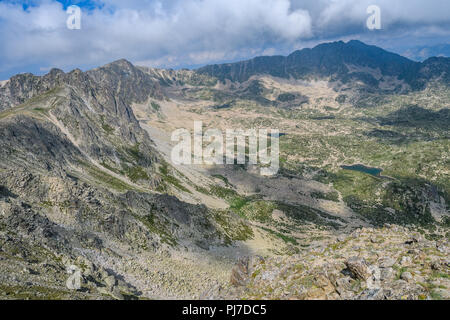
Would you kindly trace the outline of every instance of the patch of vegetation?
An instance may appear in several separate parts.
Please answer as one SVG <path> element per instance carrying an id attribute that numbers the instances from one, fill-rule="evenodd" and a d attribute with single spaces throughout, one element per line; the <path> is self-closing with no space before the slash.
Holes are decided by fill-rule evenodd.
<path id="1" fill-rule="evenodd" d="M 147 227 L 149 231 L 158 235 L 163 243 L 165 243 L 171 246 L 175 246 L 178 244 L 175 238 L 166 230 L 165 225 L 159 221 L 160 220 L 156 218 L 154 213 L 152 211 L 152 213 L 148 215 L 143 217 L 138 215 L 133 214 L 134 217 L 140 221 Z"/>
<path id="2" fill-rule="evenodd" d="M 331 201 L 338 202 L 339 200 L 339 196 L 338 192 L 334 191 L 333 192 L 325 193 L 318 191 L 316 191 L 311 193 L 311 197 L 318 199 L 322 199 Z"/>
<path id="3" fill-rule="evenodd" d="M 139 148 L 140 144 L 138 142 L 137 144 L 131 147 L 129 147 L 125 149 L 126 153 L 134 159 L 137 163 L 143 158 L 144 158 L 144 155 L 140 152 Z"/>
<path id="4" fill-rule="evenodd" d="M 105 172 L 87 163 L 81 163 L 86 172 L 99 183 L 104 185 L 117 191 L 122 192 L 129 190 L 133 190 L 136 189 L 125 182 L 113 176 L 112 176 Z"/>
<path id="5" fill-rule="evenodd" d="M 431 299 L 436 300 L 443 300 L 443 298 L 439 292 L 435 291 L 435 289 L 439 288 L 435 285 L 429 282 L 418 282 L 418 284 L 422 286 L 427 292 L 431 298 Z"/>
<path id="6" fill-rule="evenodd" d="M 41 112 L 42 113 L 46 113 L 47 111 L 47 109 L 38 107 L 39 108 L 34 108 L 33 111 Z"/>
<path id="7" fill-rule="evenodd" d="M 287 102 L 294 101 L 296 99 L 296 95 L 292 93 L 283 93 L 278 96 L 277 100 L 281 102 Z"/>
<path id="8" fill-rule="evenodd" d="M 432 276 L 431 274 L 431 278 L 435 279 L 442 278 L 446 279 L 450 279 L 450 274 L 438 271 L 433 271 Z"/>
<path id="9" fill-rule="evenodd" d="M 102 124 L 102 129 L 108 134 L 112 134 L 115 130 L 114 128 L 107 124 Z"/>
<path id="10" fill-rule="evenodd" d="M 310 222 L 319 225 L 329 226 L 338 229 L 340 225 L 333 221 L 339 221 L 346 222 L 346 221 L 338 217 L 333 216 L 323 212 L 306 206 L 300 205 L 294 205 L 288 204 L 281 202 L 276 202 L 276 208 L 284 212 L 287 216 L 298 222 Z"/>
<path id="11" fill-rule="evenodd" d="M 259 200 L 261 201 L 256 201 L 250 202 L 241 208 L 241 212 L 246 218 L 264 223 L 268 223 L 268 222 L 272 221 L 272 213 L 277 207 L 275 203 L 269 201 L 265 201 Z"/>
<path id="12" fill-rule="evenodd" d="M 133 166 L 135 167 L 130 167 L 126 169 L 126 174 L 130 179 L 131 181 L 135 183 L 140 180 L 149 180 L 150 178 L 147 173 L 142 167 L 138 166 Z"/>
<path id="13" fill-rule="evenodd" d="M 232 107 L 233 101 L 230 102 L 218 105 L 214 105 L 212 108 L 212 109 L 217 110 L 228 109 Z"/>
<path id="14" fill-rule="evenodd" d="M 311 120 L 319 120 L 317 121 L 324 120 L 333 120 L 337 118 L 333 115 L 317 115 L 315 116 L 310 117 Z"/>
<path id="15" fill-rule="evenodd" d="M 163 162 L 159 169 L 163 179 L 163 182 L 168 183 L 174 186 L 178 189 L 182 191 L 187 193 L 191 193 L 187 188 L 183 186 L 180 180 L 179 180 L 170 173 L 169 170 L 168 164 L 165 162 Z M 161 192 L 167 191 L 166 185 L 162 184 L 156 189 Z"/>
<path id="16" fill-rule="evenodd" d="M 288 236 L 279 232 L 274 231 L 268 228 L 262 227 L 260 228 L 267 232 L 268 232 L 277 237 L 281 239 L 286 243 L 292 243 L 290 244 L 296 245 L 298 244 L 297 240 L 291 236 Z"/>
<path id="17" fill-rule="evenodd" d="M 124 175 L 125 173 L 123 171 L 111 166 L 104 162 L 100 163 L 103 167 L 117 174 L 119 174 Z"/>
<path id="18" fill-rule="evenodd" d="M 219 210 L 215 210 L 214 213 L 214 219 L 223 230 L 225 234 L 225 245 L 231 245 L 233 241 L 245 241 L 254 237 L 251 227 L 242 221 L 238 220 L 237 217 L 233 217 L 233 213 L 227 211 Z"/>
<path id="19" fill-rule="evenodd" d="M 258 269 L 254 271 L 251 276 L 252 278 L 256 278 L 261 272 L 261 269 Z"/>
<path id="20" fill-rule="evenodd" d="M 444 300 L 444 299 L 441 294 L 440 294 L 436 291 L 431 291 L 430 293 L 430 297 L 434 300 Z"/>
<path id="21" fill-rule="evenodd" d="M 238 197 L 238 193 L 234 190 L 229 188 L 225 188 L 217 185 L 214 185 L 210 186 L 210 192 L 215 196 L 222 199 L 227 200 L 234 199 L 232 198 Z"/>
<path id="22" fill-rule="evenodd" d="M 55 107 L 56 105 L 62 98 L 56 95 L 61 89 L 60 87 L 56 87 L 40 95 L 36 95 L 22 104 L 2 111 L 0 113 L 0 120 L 8 117 L 14 115 L 26 112 L 32 112 L 39 115 L 47 115 L 48 111 Z M 54 99 L 47 108 L 40 107 L 43 105 L 47 105 L 52 97 Z"/>
<path id="23" fill-rule="evenodd" d="M 345 95 L 340 95 L 334 100 L 340 104 L 342 104 L 346 102 L 347 98 L 347 96 Z"/>
<path id="24" fill-rule="evenodd" d="M 101 122 L 101 126 L 104 131 L 105 131 L 107 135 L 109 135 L 115 132 L 115 129 L 108 124 L 105 120 L 105 116 L 103 115 L 101 115 L 100 118 Z M 93 120 L 91 119 L 90 119 L 91 121 Z"/>
<path id="25" fill-rule="evenodd" d="M 223 181 L 227 186 L 231 186 L 231 184 L 229 182 L 228 178 L 225 177 L 219 174 L 216 174 L 212 175 L 212 177 L 217 178 Z"/>
<path id="26" fill-rule="evenodd" d="M 150 104 L 153 110 L 157 112 L 161 110 L 161 106 L 157 103 L 155 102 L 151 102 L 151 104 Z"/>
<path id="27" fill-rule="evenodd" d="M 51 208 L 55 206 L 55 205 L 56 204 L 51 201 L 44 201 L 40 203 L 41 206 L 45 208 Z"/>
<path id="28" fill-rule="evenodd" d="M 249 197 L 239 195 L 235 190 L 215 185 L 210 185 L 210 194 L 211 194 L 226 201 L 230 204 L 230 209 L 237 214 L 241 215 L 240 216 L 248 218 L 246 214 L 248 211 L 248 209 L 244 210 L 247 206 L 247 205 L 252 204 L 255 200 L 259 198 L 259 196 L 255 196 Z"/>
<path id="29" fill-rule="evenodd" d="M 402 181 L 390 180 L 356 171 L 341 170 L 336 173 L 324 172 L 320 172 L 317 179 L 325 183 L 333 183 L 334 188 L 342 194 L 344 202 L 354 211 L 376 225 L 382 226 L 387 223 L 408 224 L 422 225 L 425 226 L 434 223 L 434 220 L 429 209 L 428 201 L 424 197 L 424 183 L 419 181 L 413 181 L 409 178 Z"/>
<path id="30" fill-rule="evenodd" d="M 203 194 L 207 195 L 211 195 L 211 192 L 207 189 L 203 187 L 195 185 L 195 187 L 196 191 L 197 191 Z"/>
<path id="31" fill-rule="evenodd" d="M 67 299 L 73 295 L 69 290 L 65 290 L 59 289 L 40 286 L 16 286 L 0 285 L 1 296 L 5 298 L 10 298 L 22 300 L 62 300 Z"/>
<path id="32" fill-rule="evenodd" d="M 233 198 L 230 201 L 230 207 L 233 211 L 238 212 L 240 212 L 243 207 L 250 201 L 251 201 L 249 198 L 245 197 L 238 196 Z"/>
<path id="33" fill-rule="evenodd" d="M 333 186 L 336 190 L 340 191 L 343 197 L 351 196 L 356 196 L 362 199 L 373 199 L 374 195 L 382 189 L 382 180 L 377 177 L 363 173 L 355 171 L 341 170 L 336 173 L 328 175 L 328 177 L 333 184 Z"/>

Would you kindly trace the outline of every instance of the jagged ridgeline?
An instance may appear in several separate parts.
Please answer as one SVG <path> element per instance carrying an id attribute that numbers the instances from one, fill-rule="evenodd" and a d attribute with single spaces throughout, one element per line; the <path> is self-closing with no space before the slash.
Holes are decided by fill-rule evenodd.
<path id="1" fill-rule="evenodd" d="M 55 69 L 43 77 L 23 74 L 12 77 L 0 90 L 0 227 L 1 252 L 7 255 L 19 254 L 16 263 L 50 263 L 55 269 L 54 279 L 50 276 L 41 283 L 36 283 L 26 293 L 33 297 L 52 295 L 62 298 L 71 296 L 62 289 L 41 292 L 39 288 L 61 287 L 61 279 L 65 273 L 63 261 L 75 261 L 78 256 L 95 263 L 102 259 L 125 259 L 116 250 L 128 245 L 130 255 L 141 250 L 158 252 L 161 248 L 191 246 L 208 249 L 212 245 L 225 245 L 234 237 L 216 222 L 216 214 L 202 205 L 194 205 L 182 202 L 175 197 L 162 194 L 156 191 L 164 188 L 173 171 L 159 154 L 147 132 L 141 128 L 131 108 L 132 104 L 151 104 L 166 99 L 160 85 L 163 80 L 141 70 L 123 59 L 100 68 L 84 72 L 77 70 L 68 73 Z M 236 225 L 234 231 L 247 227 L 236 217 L 230 216 L 230 226 Z M 5 285 L 2 291 L 16 290 L 15 285 L 2 280 Z M 102 282 L 113 273 L 103 272 L 96 281 Z M 90 267 L 97 272 L 97 266 Z"/>
<path id="2" fill-rule="evenodd" d="M 211 65 L 200 68 L 196 72 L 218 78 L 222 81 L 226 80 L 243 82 L 258 74 L 265 74 L 281 78 L 305 79 L 329 77 L 333 81 L 339 81 L 345 83 L 360 81 L 368 87 L 380 88 L 380 84 L 391 78 L 401 80 L 412 89 L 416 90 L 423 89 L 430 79 L 442 77 L 442 81 L 448 85 L 450 81 L 450 60 L 446 58 L 430 58 L 422 63 L 412 61 L 397 54 L 392 53 L 375 46 L 370 46 L 356 40 L 352 40 L 347 43 L 341 41 L 332 43 L 321 44 L 311 49 L 305 49 L 294 52 L 288 56 L 264 56 L 241 62 L 217 65 Z M 402 90 L 400 86 L 395 90 Z"/>

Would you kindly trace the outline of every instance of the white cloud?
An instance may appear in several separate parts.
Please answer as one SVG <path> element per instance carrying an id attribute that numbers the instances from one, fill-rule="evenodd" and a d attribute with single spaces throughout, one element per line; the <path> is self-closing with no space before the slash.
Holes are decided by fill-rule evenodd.
<path id="1" fill-rule="evenodd" d="M 234 60 L 264 53 L 288 52 L 307 43 L 315 42 L 320 39 L 351 38 L 373 39 L 372 42 L 404 36 L 416 37 L 422 35 L 448 37 L 450 21 L 450 0 L 429 0 L 425 3 L 419 0 L 398 1 L 386 0 L 188 0 L 134 0 L 128 1 L 110 0 L 94 10 L 83 11 L 81 30 L 68 30 L 65 23 L 67 16 L 59 2 L 48 0 L 36 0 L 34 5 L 24 11 L 18 2 L 0 2 L 0 40 L 3 44 L 0 48 L 0 71 L 30 65 L 65 67 L 88 65 L 99 65 L 122 57 L 138 62 L 160 66 L 172 66 L 200 64 L 224 60 Z M 364 29 L 367 16 L 366 9 L 369 4 L 379 5 L 382 10 L 383 34 L 370 33 Z"/>
<path id="2" fill-rule="evenodd" d="M 176 2 L 168 9 L 156 2 L 148 2 L 149 6 L 144 8 L 141 1 L 126 2 L 129 7 L 123 7 L 123 2 L 112 1 L 108 7 L 84 13 L 82 17 L 82 30 L 67 30 L 65 22 L 67 17 L 60 3 L 46 0 L 36 7 L 31 7 L 24 11 L 21 6 L 4 3 L 0 3 L 0 35 L 2 42 L 8 44 L 0 50 L 1 58 L 12 66 L 26 63 L 30 64 L 41 63 L 62 66 L 78 64 L 94 64 L 122 57 L 134 60 L 155 60 L 165 56 L 175 56 L 176 63 L 188 63 L 190 58 L 194 64 L 219 57 L 226 58 L 227 54 L 240 50 L 245 52 L 255 47 L 263 47 L 267 42 L 272 44 L 291 42 L 311 35 L 311 20 L 307 11 L 301 10 L 291 11 L 289 0 L 217 0 L 213 1 L 188 1 Z M 111 10 L 111 3 L 116 6 Z"/>

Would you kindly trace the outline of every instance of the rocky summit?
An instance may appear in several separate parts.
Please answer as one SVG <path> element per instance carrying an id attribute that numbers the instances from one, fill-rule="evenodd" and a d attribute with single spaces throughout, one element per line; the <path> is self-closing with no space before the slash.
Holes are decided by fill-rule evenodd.
<path id="1" fill-rule="evenodd" d="M 286 56 L 260 57 L 237 63 L 207 66 L 194 70 L 169 70 L 135 66 L 124 59 L 86 72 L 77 69 L 67 73 L 55 68 L 45 75 L 19 74 L 0 84 L 0 299 L 327 299 L 332 300 L 449 299 L 450 180 L 449 176 L 450 88 L 450 59 L 441 57 L 417 62 L 358 41 L 327 43 Z M 188 165 L 172 163 L 172 132 L 181 128 L 193 129 L 195 121 L 202 121 L 204 128 L 279 129 L 280 167 L 276 176 L 260 176 L 258 164 Z"/>

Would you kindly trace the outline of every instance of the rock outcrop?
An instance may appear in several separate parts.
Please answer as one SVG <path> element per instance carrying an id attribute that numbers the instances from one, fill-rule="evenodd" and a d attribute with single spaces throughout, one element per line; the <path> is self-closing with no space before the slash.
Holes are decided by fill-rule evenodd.
<path id="1" fill-rule="evenodd" d="M 447 275 L 450 271 L 449 249 L 447 241 L 440 242 L 426 239 L 416 233 L 416 242 L 410 243 L 410 229 L 395 226 L 378 229 L 363 228 L 357 230 L 343 239 L 287 257 L 275 257 L 264 259 L 241 258 L 233 269 L 229 290 L 222 290 L 221 297 L 229 299 L 329 299 L 383 300 L 412 299 L 448 299 L 450 295 L 450 282 Z M 369 240 L 374 237 L 380 240 L 375 244 Z"/>

